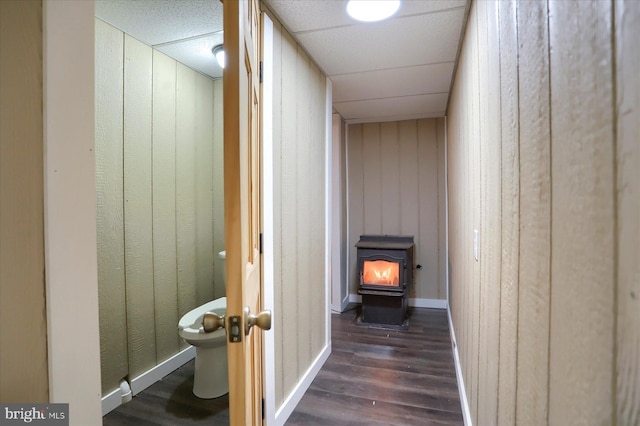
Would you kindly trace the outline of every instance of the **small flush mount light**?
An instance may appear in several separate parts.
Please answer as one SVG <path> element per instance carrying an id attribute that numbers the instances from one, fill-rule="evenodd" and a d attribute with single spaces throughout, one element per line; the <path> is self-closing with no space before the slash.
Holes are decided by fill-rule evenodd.
<path id="1" fill-rule="evenodd" d="M 213 46 L 212 52 L 218 64 L 221 68 L 225 68 L 225 54 L 222 43 L 221 44 L 214 47 Z"/>
<path id="2" fill-rule="evenodd" d="M 400 4 L 400 0 L 349 0 L 347 7 L 347 13 L 353 18 L 360 21 L 369 22 L 373 22 L 383 20 L 388 18 L 395 14 L 399 10 Z"/>

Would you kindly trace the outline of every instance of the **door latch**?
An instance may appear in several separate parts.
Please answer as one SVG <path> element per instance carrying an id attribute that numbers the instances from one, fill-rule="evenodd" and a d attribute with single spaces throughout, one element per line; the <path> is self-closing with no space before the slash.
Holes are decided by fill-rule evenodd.
<path id="1" fill-rule="evenodd" d="M 229 316 L 229 322 L 228 335 L 229 343 L 237 343 L 242 341 L 242 336 L 244 332 L 242 321 L 242 316 Z"/>

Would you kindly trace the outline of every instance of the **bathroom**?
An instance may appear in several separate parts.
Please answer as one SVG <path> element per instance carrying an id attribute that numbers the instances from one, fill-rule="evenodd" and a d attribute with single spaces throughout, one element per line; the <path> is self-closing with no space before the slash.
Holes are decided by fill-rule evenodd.
<path id="1" fill-rule="evenodd" d="M 195 14 L 181 10 L 160 10 L 156 2 L 96 1 L 96 162 L 98 266 L 103 415 L 194 357 L 195 350 L 178 336 L 178 322 L 185 313 L 209 301 L 225 296 L 224 273 L 224 224 L 222 142 L 222 70 L 211 55 L 211 47 L 222 43 L 222 10 L 220 2 L 199 2 L 205 13 Z M 196 71 L 183 64 L 184 47 L 195 47 L 196 62 L 203 66 Z"/>

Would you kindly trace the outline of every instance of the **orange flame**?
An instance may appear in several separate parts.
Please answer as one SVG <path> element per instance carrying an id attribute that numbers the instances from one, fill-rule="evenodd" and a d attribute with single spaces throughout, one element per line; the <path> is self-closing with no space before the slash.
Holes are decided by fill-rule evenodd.
<path id="1" fill-rule="evenodd" d="M 363 270 L 363 284 L 371 284 L 391 286 L 399 286 L 399 263 L 382 260 L 378 260 L 376 261 L 364 261 Z"/>

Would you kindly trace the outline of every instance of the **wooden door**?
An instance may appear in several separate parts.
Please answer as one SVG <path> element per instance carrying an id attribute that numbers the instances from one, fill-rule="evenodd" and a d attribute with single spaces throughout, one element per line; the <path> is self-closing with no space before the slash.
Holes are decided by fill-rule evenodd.
<path id="1" fill-rule="evenodd" d="M 262 331 L 256 327 L 246 335 L 243 326 L 248 319 L 247 307 L 253 315 L 262 309 L 260 235 L 260 79 L 260 15 L 259 0 L 226 0 L 224 4 L 224 44 L 226 59 L 224 74 L 224 164 L 225 217 L 227 321 L 229 377 L 230 421 L 231 425 L 262 425 Z M 233 342 L 234 328 L 238 331 L 238 325 L 241 329 L 237 342 Z"/>

